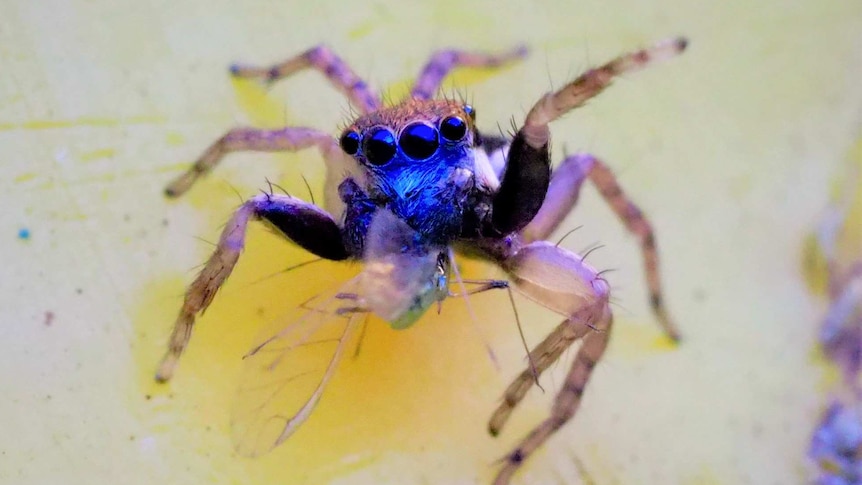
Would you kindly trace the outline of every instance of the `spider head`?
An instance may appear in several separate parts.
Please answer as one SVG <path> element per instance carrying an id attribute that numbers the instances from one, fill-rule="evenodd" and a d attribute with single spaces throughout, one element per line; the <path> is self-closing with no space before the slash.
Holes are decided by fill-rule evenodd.
<path id="1" fill-rule="evenodd" d="M 363 115 L 346 128 L 340 139 L 341 148 L 363 167 L 368 175 L 365 190 L 380 205 L 389 209 L 426 237 L 439 241 L 448 240 L 458 233 L 468 197 L 475 185 L 473 147 L 476 138 L 474 124 L 475 113 L 472 107 L 455 101 L 411 99 L 401 104 Z"/>

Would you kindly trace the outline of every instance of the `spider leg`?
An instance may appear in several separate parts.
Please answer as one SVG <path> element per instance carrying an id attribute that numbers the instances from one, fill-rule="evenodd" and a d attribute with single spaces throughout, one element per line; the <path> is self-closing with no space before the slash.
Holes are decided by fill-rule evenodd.
<path id="1" fill-rule="evenodd" d="M 555 92 L 546 94 L 530 110 L 521 130 L 530 146 L 537 148 L 547 144 L 549 136 L 548 124 L 571 110 L 583 105 L 587 101 L 597 95 L 610 85 L 614 79 L 626 73 L 639 70 L 655 62 L 671 58 L 679 54 L 686 48 L 688 42 L 684 37 L 665 40 L 651 47 L 623 55 L 597 68 L 589 70 Z"/>
<path id="2" fill-rule="evenodd" d="M 520 232 L 525 242 L 529 242 L 548 239 L 573 209 L 577 203 L 582 185 L 587 178 L 596 160 L 592 156 L 578 154 L 564 159 L 552 173 L 547 193 L 543 202 L 535 216 Z"/>
<path id="3" fill-rule="evenodd" d="M 352 104 L 363 113 L 368 113 L 379 109 L 381 104 L 379 98 L 360 77 L 355 74 L 348 64 L 339 57 L 326 45 L 319 45 L 277 64 L 263 67 L 257 67 L 235 64 L 230 67 L 231 73 L 236 77 L 260 79 L 269 84 L 305 69 L 312 68 L 317 70 L 324 74 L 337 89 L 347 96 Z"/>
<path id="4" fill-rule="evenodd" d="M 339 227 L 330 215 L 318 207 L 287 195 L 261 194 L 250 199 L 237 209 L 223 230 L 215 250 L 186 292 L 183 305 L 176 320 L 169 342 L 168 349 L 156 373 L 156 381 L 165 382 L 172 377 L 179 359 L 190 339 L 196 315 L 203 313 L 232 271 L 244 246 L 248 222 L 253 219 L 261 219 L 278 229 L 289 239 L 319 257 L 332 260 L 343 260 L 350 256 L 343 244 Z"/>
<path id="5" fill-rule="evenodd" d="M 540 343 L 531 351 L 529 358 L 533 361 L 536 373 L 541 374 L 557 361 L 564 351 L 577 341 L 585 336 L 594 329 L 587 325 L 573 325 L 568 319 L 561 323 Z M 489 434 L 497 436 L 513 411 L 526 395 L 535 382 L 536 376 L 531 368 L 525 368 L 504 391 L 503 401 L 494 412 L 488 424 Z"/>
<path id="6" fill-rule="evenodd" d="M 530 223 L 523 229 L 522 234 L 526 242 L 546 239 L 555 230 L 576 204 L 584 179 L 589 178 L 597 188 L 603 198 L 627 229 L 638 238 L 641 249 L 652 310 L 667 335 L 675 341 L 679 340 L 680 334 L 664 305 L 659 268 L 659 259 L 653 227 L 643 213 L 628 197 L 623 191 L 609 167 L 600 160 L 589 154 L 576 154 L 566 158 L 554 172 L 550 184 L 547 195 L 539 211 Z"/>
<path id="7" fill-rule="evenodd" d="M 580 256 L 546 241 L 538 241 L 519 247 L 514 247 L 511 253 L 499 255 L 494 258 L 509 275 L 517 290 L 529 298 L 566 318 L 558 327 L 531 351 L 529 357 L 535 370 L 529 367 L 519 375 L 506 390 L 503 400 L 489 422 L 489 431 L 493 436 L 499 433 L 512 411 L 520 402 L 540 374 L 559 358 L 563 351 L 576 341 L 597 330 L 601 331 L 603 315 L 608 312 L 609 286 L 594 268 L 584 262 Z"/>
<path id="8" fill-rule="evenodd" d="M 430 99 L 434 97 L 443 80 L 452 69 L 459 67 L 474 67 L 495 68 L 507 63 L 523 58 L 528 54 L 528 49 L 524 46 L 519 46 L 511 50 L 498 54 L 490 54 L 479 52 L 470 52 L 453 49 L 441 50 L 434 53 L 423 68 L 410 93 L 410 97 L 416 99 Z"/>
<path id="9" fill-rule="evenodd" d="M 166 196 L 177 197 L 188 191 L 197 180 L 212 170 L 227 153 L 242 151 L 262 151 L 266 152 L 279 151 L 298 151 L 316 146 L 324 158 L 327 176 L 326 187 L 331 189 L 338 182 L 332 177 L 339 177 L 350 166 L 345 154 L 341 151 L 336 142 L 330 135 L 312 128 L 302 127 L 288 127 L 272 130 L 247 127 L 239 127 L 230 130 L 205 150 L 189 169 L 169 183 L 165 190 Z M 337 197 L 333 194 L 327 194 L 328 198 Z M 331 207 L 328 200 L 327 207 Z"/>
<path id="10" fill-rule="evenodd" d="M 583 393 L 595 366 L 602 356 L 608 344 L 612 322 L 612 318 L 609 307 L 605 306 L 595 322 L 596 331 L 587 332 L 564 382 L 563 387 L 557 395 L 550 416 L 530 432 L 505 459 L 505 463 L 499 472 L 493 483 L 497 485 L 508 484 L 512 476 L 530 455 L 541 446 L 559 429 L 574 416 L 580 404 Z"/>
<path id="11" fill-rule="evenodd" d="M 681 38 L 664 41 L 650 48 L 624 55 L 604 65 L 585 73 L 559 90 L 545 95 L 530 110 L 523 125 L 514 136 L 509 147 L 507 160 L 498 189 L 493 197 L 490 221 L 484 221 L 479 230 L 484 237 L 497 237 L 521 230 L 535 217 L 543 203 L 549 187 L 550 177 L 549 123 L 582 104 L 605 89 L 617 76 L 645 67 L 652 62 L 677 55 L 686 47 L 687 41 Z"/>

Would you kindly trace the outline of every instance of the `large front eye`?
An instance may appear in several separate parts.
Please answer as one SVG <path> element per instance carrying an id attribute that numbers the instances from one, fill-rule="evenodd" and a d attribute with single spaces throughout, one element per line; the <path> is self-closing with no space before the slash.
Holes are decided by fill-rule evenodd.
<path id="1" fill-rule="evenodd" d="M 428 158 L 435 153 L 439 145 L 439 140 L 437 130 L 430 126 L 420 123 L 416 123 L 408 126 L 402 131 L 399 141 L 399 145 L 404 153 L 412 159 L 423 160 Z"/>
<path id="2" fill-rule="evenodd" d="M 460 118 L 455 116 L 451 116 L 442 120 L 440 127 L 440 131 L 443 137 L 451 141 L 459 141 L 466 135 L 467 129 L 466 122 Z"/>
<path id="3" fill-rule="evenodd" d="M 376 129 L 370 135 L 366 136 L 363 147 L 364 154 L 369 163 L 376 165 L 382 165 L 388 162 L 394 157 L 396 150 L 396 143 L 394 135 L 387 129 L 382 127 Z"/>
<path id="4" fill-rule="evenodd" d="M 359 145 L 361 138 L 357 132 L 353 131 L 346 131 L 340 139 L 340 145 L 344 152 L 349 155 L 355 155 L 359 149 Z"/>

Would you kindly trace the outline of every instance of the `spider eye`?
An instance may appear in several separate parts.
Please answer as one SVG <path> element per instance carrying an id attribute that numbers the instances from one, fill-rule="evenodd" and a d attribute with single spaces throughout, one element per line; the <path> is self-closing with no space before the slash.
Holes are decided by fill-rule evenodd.
<path id="1" fill-rule="evenodd" d="M 476 116 L 475 110 L 471 105 L 467 104 L 463 107 L 464 112 L 475 122 Z"/>
<path id="2" fill-rule="evenodd" d="M 430 126 L 420 123 L 416 123 L 408 126 L 402 131 L 399 141 L 399 145 L 404 153 L 411 158 L 418 160 L 423 160 L 428 158 L 436 152 L 439 145 L 438 133 L 436 129 Z"/>
<path id="3" fill-rule="evenodd" d="M 395 154 L 396 150 L 396 141 L 394 136 L 387 128 L 378 128 L 365 138 L 363 149 L 364 154 L 369 163 L 376 165 L 381 165 L 385 164 L 391 160 Z"/>
<path id="4" fill-rule="evenodd" d="M 357 132 L 353 131 L 346 131 L 342 136 L 339 142 L 341 147 L 346 154 L 351 155 L 355 155 L 358 151 L 361 137 Z"/>
<path id="5" fill-rule="evenodd" d="M 445 139 L 452 141 L 457 141 L 462 139 L 466 134 L 467 130 L 467 126 L 464 120 L 453 115 L 442 120 L 440 127 L 440 132 Z"/>

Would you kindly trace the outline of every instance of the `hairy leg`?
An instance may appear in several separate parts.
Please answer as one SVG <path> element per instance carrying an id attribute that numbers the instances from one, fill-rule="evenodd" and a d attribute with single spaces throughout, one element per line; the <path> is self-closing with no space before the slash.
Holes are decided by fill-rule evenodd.
<path id="1" fill-rule="evenodd" d="M 527 242 L 546 239 L 559 225 L 575 206 L 584 180 L 588 178 L 594 183 L 603 198 L 628 230 L 637 237 L 641 248 L 651 307 L 660 324 L 669 337 L 678 341 L 680 337 L 678 328 L 671 319 L 664 305 L 659 266 L 659 259 L 654 232 L 651 224 L 637 206 L 623 191 L 609 167 L 600 160 L 589 154 L 576 154 L 565 159 L 553 173 L 548 192 L 544 202 L 536 216 L 521 232 Z"/>
<path id="2" fill-rule="evenodd" d="M 563 352 L 575 342 L 597 331 L 602 332 L 601 325 L 606 314 L 610 315 L 608 306 L 609 296 L 609 287 L 596 270 L 587 264 L 578 256 L 564 249 L 545 241 L 538 241 L 521 248 L 505 262 L 501 264 L 511 277 L 519 292 L 549 309 L 567 318 L 529 353 L 530 365 L 507 388 L 503 400 L 493 414 L 489 422 L 489 431 L 493 436 L 499 433 L 513 411 L 536 381 L 538 375 L 559 359 Z"/>
<path id="3" fill-rule="evenodd" d="M 573 325 L 568 319 L 561 323 L 539 344 L 530 352 L 529 359 L 533 362 L 534 368 L 525 368 L 507 388 L 503 396 L 503 401 L 495 411 L 489 421 L 488 428 L 489 433 L 494 436 L 498 435 L 504 425 L 508 420 L 512 412 L 523 399 L 528 391 L 535 383 L 535 372 L 541 374 L 560 358 L 563 352 L 577 341 L 584 338 L 589 332 L 593 331 L 589 325 Z"/>
<path id="4" fill-rule="evenodd" d="M 596 331 L 587 332 L 571 366 L 562 388 L 557 395 L 550 416 L 538 426 L 531 431 L 505 459 L 505 463 L 495 479 L 494 485 L 507 485 L 512 476 L 528 457 L 548 440 L 551 436 L 574 416 L 579 407 L 582 396 L 593 370 L 607 348 L 612 324 L 612 316 L 609 308 L 605 306 L 595 322 Z"/>
<path id="5" fill-rule="evenodd" d="M 305 69 L 315 69 L 324 74 L 337 89 L 347 96 L 353 106 L 363 113 L 368 113 L 379 109 L 381 104 L 379 98 L 360 77 L 356 75 L 350 67 L 328 47 L 324 45 L 318 45 L 298 55 L 276 64 L 263 67 L 256 67 L 233 64 L 230 69 L 232 74 L 237 77 L 261 79 L 269 84 Z"/>
<path id="6" fill-rule="evenodd" d="M 530 231 L 527 222 L 519 228 L 527 231 L 527 246 L 515 249 L 509 257 L 498 259 L 502 267 L 510 274 L 520 290 L 532 299 L 567 317 L 563 325 L 572 325 L 572 329 L 559 327 L 531 353 L 532 360 L 544 369 L 557 359 L 563 351 L 580 338 L 582 342 L 562 389 L 556 397 L 551 416 L 533 430 L 508 456 L 494 483 L 500 485 L 507 484 L 515 472 L 527 458 L 576 413 L 582 395 L 593 369 L 607 347 L 613 318 L 608 305 L 609 287 L 599 274 L 579 257 L 544 241 L 529 242 L 531 230 L 534 236 L 552 230 L 572 207 L 577 198 L 577 190 L 565 190 L 566 177 L 579 188 L 586 174 L 596 183 L 605 198 L 633 232 L 650 229 L 639 210 L 624 197 L 612 176 L 608 177 L 595 162 L 588 170 L 573 161 L 552 191 L 550 181 L 544 186 L 551 200 L 547 206 L 543 202 L 532 215 L 541 218 Z M 598 68 L 589 71 L 554 93 L 549 93 L 533 106 L 513 142 L 513 148 L 518 142 L 529 160 L 521 170 L 536 174 L 534 183 L 521 185 L 510 198 L 525 198 L 519 192 L 535 192 L 541 185 L 544 167 L 541 163 L 546 157 L 550 135 L 548 124 L 603 91 L 615 77 L 645 66 L 653 61 L 675 56 L 686 48 L 687 40 L 679 38 L 666 41 L 651 48 L 622 56 Z M 513 409 L 532 385 L 532 375 L 523 372 L 509 388 L 505 400 L 493 415 L 488 427 L 492 434 L 499 432 Z M 675 330 L 665 318 L 663 322 L 669 334 L 675 335 Z M 509 166 L 524 156 L 513 156 L 510 149 Z M 662 308 L 660 298 L 657 303 L 653 298 L 654 307 Z M 505 173 L 501 184 L 501 192 L 507 181 Z M 654 238 L 650 237 L 646 244 L 654 246 Z"/>
<path id="7" fill-rule="evenodd" d="M 626 73 L 639 70 L 655 62 L 674 57 L 682 52 L 686 48 L 688 41 L 682 37 L 663 41 L 649 48 L 623 55 L 597 68 L 589 70 L 555 92 L 546 94 L 534 105 L 528 114 L 522 129 L 525 133 L 527 141 L 533 148 L 538 148 L 546 144 L 549 138 L 548 124 L 571 110 L 581 106 L 587 101 L 600 93 L 610 85 L 614 79 Z"/>
<path id="8" fill-rule="evenodd" d="M 582 104 L 608 87 L 614 78 L 628 72 L 640 69 L 654 61 L 674 56 L 682 51 L 688 42 L 679 38 L 662 42 L 651 48 L 622 56 L 598 68 L 588 71 L 556 92 L 548 93 L 535 104 L 529 112 L 523 125 L 514 136 L 508 150 L 506 165 L 502 173 L 499 187 L 493 197 L 490 221 L 483 221 L 480 231 L 484 237 L 497 237 L 514 232 L 519 232 L 533 220 L 540 209 L 549 188 L 550 176 L 550 134 L 549 123 Z"/>
<path id="9" fill-rule="evenodd" d="M 524 46 L 519 46 L 509 51 L 499 54 L 490 54 L 478 52 L 470 52 L 452 49 L 443 50 L 435 52 L 423 68 L 410 93 L 410 97 L 421 99 L 430 99 L 434 97 L 443 80 L 450 71 L 458 67 L 477 67 L 494 68 L 525 57 L 529 50 Z"/>
<path id="10" fill-rule="evenodd" d="M 340 230 L 330 215 L 313 205 L 290 196 L 261 194 L 245 202 L 233 215 L 223 230 L 216 248 L 194 281 L 187 289 L 182 307 L 169 340 L 168 349 L 156 374 L 156 380 L 162 382 L 169 380 L 173 375 L 179 358 L 189 342 L 196 316 L 203 313 L 212 301 L 216 293 L 229 276 L 237 262 L 244 245 L 248 222 L 253 219 L 262 219 L 276 227 L 287 237 L 311 252 L 325 259 L 346 259 L 348 255 L 341 240 Z"/>
<path id="11" fill-rule="evenodd" d="M 166 196 L 177 197 L 186 192 L 198 179 L 212 170 L 226 154 L 238 151 L 297 151 L 316 146 L 323 156 L 327 167 L 327 173 L 337 171 L 343 164 L 343 155 L 335 140 L 329 135 L 313 128 L 299 127 L 288 127 L 272 130 L 247 127 L 233 128 L 210 146 L 195 162 L 190 169 L 172 181 L 165 189 Z"/>

